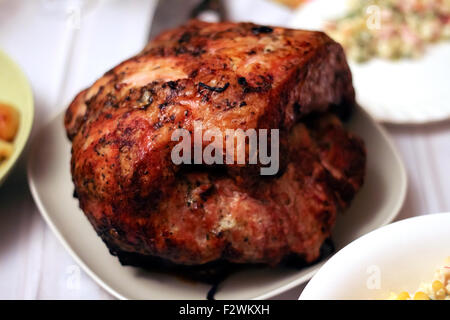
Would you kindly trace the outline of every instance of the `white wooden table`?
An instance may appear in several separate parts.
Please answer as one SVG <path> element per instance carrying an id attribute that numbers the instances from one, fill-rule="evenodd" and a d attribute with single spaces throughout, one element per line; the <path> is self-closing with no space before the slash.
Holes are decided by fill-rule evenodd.
<path id="1" fill-rule="evenodd" d="M 86 0 L 87 6 L 79 8 L 76 0 L 67 1 L 64 7 L 54 0 L 0 0 L 0 46 L 20 64 L 30 80 L 34 91 L 36 114 L 33 135 L 47 121 L 65 108 L 68 101 L 80 90 L 117 63 L 139 51 L 145 42 L 151 21 L 152 1 L 142 0 Z M 0 189 L 0 299 L 113 299 L 80 269 L 47 227 L 33 202 L 28 188 L 25 166 L 27 158 L 26 152 L 14 172 Z M 450 211 L 450 122 L 421 126 L 386 126 L 404 159 L 409 177 L 409 189 L 405 205 L 397 219 L 424 214 Z M 272 11 L 269 17 L 259 18 L 254 10 L 238 10 L 231 8 L 236 20 L 258 20 L 265 23 L 275 23 L 287 15 L 285 10 Z M 298 287 L 277 297 L 281 299 L 297 299 L 303 287 Z M 243 12 L 247 12 L 245 16 L 239 16 Z M 260 10 L 264 10 L 264 6 L 259 6 Z"/>

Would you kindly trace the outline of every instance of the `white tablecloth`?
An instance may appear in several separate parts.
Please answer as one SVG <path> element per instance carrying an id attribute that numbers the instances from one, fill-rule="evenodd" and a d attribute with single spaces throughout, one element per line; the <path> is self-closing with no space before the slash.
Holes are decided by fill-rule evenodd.
<path id="1" fill-rule="evenodd" d="M 154 2 L 146 0 L 88 0 L 84 1 L 30 0 L 0 0 L 0 48 L 5 51 L 19 63 L 31 81 L 34 93 L 36 112 L 33 134 L 47 121 L 64 109 L 67 103 L 75 94 L 117 63 L 139 51 L 146 41 Z M 26 152 L 14 172 L 0 189 L 0 299 L 109 299 L 113 298 L 82 272 L 45 224 L 32 200 L 26 179 L 25 164 L 27 156 Z M 386 126 L 393 138 L 406 164 L 409 178 L 409 189 L 405 205 L 397 219 L 424 214 L 450 211 L 450 122 L 423 126 Z M 270 5 L 261 0 L 230 0 L 229 12 L 235 20 L 253 20 L 263 23 L 280 24 L 290 17 L 287 9 Z M 302 290 L 300 286 L 276 298 L 296 299 Z"/>

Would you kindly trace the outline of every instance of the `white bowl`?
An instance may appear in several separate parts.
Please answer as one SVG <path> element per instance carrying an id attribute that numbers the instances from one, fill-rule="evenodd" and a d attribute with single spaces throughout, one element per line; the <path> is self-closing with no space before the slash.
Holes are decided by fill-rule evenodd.
<path id="1" fill-rule="evenodd" d="M 306 287 L 300 296 L 300 300 L 323 299 L 387 299 L 390 292 L 397 292 L 404 291 L 413 292 L 417 290 L 421 282 L 430 282 L 437 267 L 442 266 L 445 261 L 446 257 L 450 256 L 450 213 L 445 213 L 421 216 L 399 221 L 376 230 L 354 241 L 336 254 L 319 270 Z"/>

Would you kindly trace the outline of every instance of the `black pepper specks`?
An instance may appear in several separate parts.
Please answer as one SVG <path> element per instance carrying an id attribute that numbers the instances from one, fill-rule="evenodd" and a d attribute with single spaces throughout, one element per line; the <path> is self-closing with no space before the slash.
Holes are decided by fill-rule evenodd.
<path id="1" fill-rule="evenodd" d="M 259 79 L 260 81 L 256 82 L 256 86 L 251 86 L 247 81 L 245 77 L 239 77 L 237 80 L 238 84 L 241 85 L 245 94 L 250 93 L 257 93 L 264 92 L 268 91 L 271 87 L 272 85 L 273 77 L 270 75 L 265 76 L 261 75 L 260 74 Z"/>
<path id="2" fill-rule="evenodd" d="M 191 38 L 191 34 L 189 32 L 185 32 L 185 34 L 184 32 L 178 41 L 179 44 L 184 43 L 189 42 Z"/>
<path id="3" fill-rule="evenodd" d="M 262 34 L 266 34 L 274 32 L 272 31 L 274 30 L 270 27 L 266 26 L 257 26 L 252 28 L 252 33 L 256 35 Z"/>
<path id="4" fill-rule="evenodd" d="M 247 85 L 247 81 L 245 77 L 239 77 L 238 80 L 238 84 L 243 86 Z"/>
<path id="5" fill-rule="evenodd" d="M 156 122 L 154 125 L 153 123 L 153 128 L 156 130 L 160 129 L 163 125 L 164 124 L 160 122 L 162 121 L 160 121 Z"/>
<path id="6" fill-rule="evenodd" d="M 200 82 L 199 85 L 201 87 L 214 92 L 221 93 L 225 91 L 229 86 L 230 84 L 228 82 L 222 87 L 215 87 L 209 86 L 202 82 Z"/>

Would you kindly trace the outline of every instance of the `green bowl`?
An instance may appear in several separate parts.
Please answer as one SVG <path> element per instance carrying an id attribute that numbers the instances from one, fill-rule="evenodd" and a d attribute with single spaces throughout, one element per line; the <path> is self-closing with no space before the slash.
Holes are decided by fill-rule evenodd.
<path id="1" fill-rule="evenodd" d="M 0 185 L 2 184 L 18 159 L 24 148 L 29 137 L 32 128 L 34 112 L 33 95 L 30 85 L 26 77 L 17 64 L 3 52 L 0 49 L 0 102 L 8 104 L 16 108 L 20 112 L 19 128 L 13 144 L 14 144 L 14 150 L 12 156 L 0 164 Z"/>

